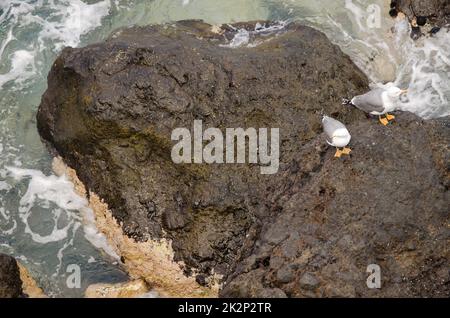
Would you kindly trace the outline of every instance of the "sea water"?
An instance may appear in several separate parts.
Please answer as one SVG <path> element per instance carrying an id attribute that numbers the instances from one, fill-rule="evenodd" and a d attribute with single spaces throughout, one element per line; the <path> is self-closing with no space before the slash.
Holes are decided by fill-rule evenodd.
<path id="1" fill-rule="evenodd" d="M 409 88 L 408 99 L 400 105 L 403 110 L 411 111 L 426 119 L 450 115 L 450 35 L 443 30 L 432 37 L 428 36 L 414 42 L 409 38 L 410 28 L 405 19 L 394 20 L 387 15 L 390 0 L 346 0 L 332 1 L 296 0 L 94 0 L 0 0 L 0 252 L 13 255 L 26 265 L 47 294 L 56 297 L 81 297 L 89 284 L 100 282 L 118 282 L 126 279 L 117 256 L 94 226 L 93 216 L 85 198 L 79 196 L 66 176 L 56 176 L 51 169 L 51 158 L 38 136 L 35 117 L 41 97 L 46 88 L 46 77 L 55 58 L 64 46 L 77 47 L 104 40 L 114 29 L 135 24 L 141 25 L 187 19 L 202 19 L 212 24 L 217 24 L 256 20 L 279 20 L 275 28 L 282 27 L 289 22 L 296 21 L 319 29 L 344 51 L 369 78 L 372 86 L 379 86 L 391 81 L 403 88 Z M 226 45 L 233 47 L 258 45 L 251 42 L 251 32 L 271 32 L 260 26 L 254 30 L 238 30 L 237 36 Z M 70 265 L 78 265 L 81 270 L 81 287 L 75 288 L 67 283 Z"/>

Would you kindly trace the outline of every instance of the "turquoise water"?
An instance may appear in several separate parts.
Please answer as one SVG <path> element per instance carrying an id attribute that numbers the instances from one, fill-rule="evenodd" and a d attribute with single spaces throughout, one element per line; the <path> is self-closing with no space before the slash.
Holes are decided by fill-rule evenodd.
<path id="1" fill-rule="evenodd" d="M 86 287 L 91 283 L 123 281 L 127 277 L 118 264 L 116 255 L 110 251 L 101 235 L 89 233 L 81 215 L 89 212 L 86 201 L 76 195 L 71 184 L 63 177 L 55 176 L 51 168 L 51 158 L 37 134 L 35 116 L 42 94 L 46 88 L 46 77 L 52 63 L 64 46 L 76 47 L 103 40 L 115 29 L 134 24 L 162 23 L 182 19 L 203 19 L 212 24 L 264 19 L 302 22 L 324 31 L 334 43 L 338 44 L 369 77 L 374 85 L 393 80 L 399 85 L 410 87 L 409 102 L 401 106 L 426 118 L 449 115 L 450 79 L 450 41 L 448 33 L 440 32 L 436 38 L 423 40 L 414 44 L 408 38 L 408 25 L 400 21 L 396 23 L 385 14 L 388 1 L 380 1 L 238 0 L 137 0 L 133 1 L 55 0 L 0 0 L 0 251 L 18 257 L 30 270 L 39 283 L 50 296 L 61 297 L 82 296 Z M 81 288 L 69 288 L 66 283 L 68 276 L 66 269 L 71 263 L 81 267 Z M 370 17 L 380 9 L 379 21 Z"/>

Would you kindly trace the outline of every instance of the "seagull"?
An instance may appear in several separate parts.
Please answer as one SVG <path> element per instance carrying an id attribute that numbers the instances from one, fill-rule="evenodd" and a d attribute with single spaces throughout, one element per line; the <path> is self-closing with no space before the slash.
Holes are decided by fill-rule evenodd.
<path id="1" fill-rule="evenodd" d="M 349 143 L 351 139 L 351 135 L 344 124 L 337 120 L 327 116 L 324 116 L 322 120 L 324 131 L 327 137 L 327 143 L 332 146 L 336 148 L 336 152 L 334 157 L 339 158 L 344 154 L 349 155 L 352 149 L 346 147 Z M 344 148 L 341 151 L 340 148 Z"/>
<path id="2" fill-rule="evenodd" d="M 397 87 L 392 84 L 388 84 L 386 88 L 376 88 L 362 95 L 355 96 L 352 100 L 343 99 L 343 105 L 350 105 L 354 106 L 363 111 L 372 115 L 376 115 L 379 117 L 379 121 L 386 127 L 389 123 L 389 122 L 395 119 L 395 116 L 388 114 L 396 109 L 396 102 L 402 94 L 408 93 L 408 90 L 403 90 Z M 386 116 L 383 119 L 382 115 Z"/>

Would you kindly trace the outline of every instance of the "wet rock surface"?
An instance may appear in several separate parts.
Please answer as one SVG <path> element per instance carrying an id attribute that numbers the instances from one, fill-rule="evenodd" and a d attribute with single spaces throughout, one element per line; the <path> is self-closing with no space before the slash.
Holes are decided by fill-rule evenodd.
<path id="1" fill-rule="evenodd" d="M 14 258 L 4 254 L 0 254 L 0 298 L 17 298 L 22 296 L 22 282 L 20 276 L 19 266 Z"/>
<path id="2" fill-rule="evenodd" d="M 233 26 L 214 27 L 199 21 L 183 21 L 172 25 L 137 27 L 121 30 L 105 42 L 78 49 L 66 48 L 55 62 L 48 78 L 48 89 L 44 95 L 37 115 L 39 132 L 51 149 L 61 155 L 87 187 L 105 200 L 127 235 L 141 241 L 158 238 L 171 238 L 176 260 L 184 262 L 186 275 L 197 274 L 197 284 L 208 285 L 208 276 L 213 272 L 225 275 L 221 296 L 244 297 L 271 297 L 448 295 L 448 199 L 449 119 L 425 122 L 410 114 L 399 115 L 397 123 L 386 128 L 353 108 L 341 106 L 341 98 L 353 96 L 368 89 L 367 79 L 342 51 L 317 30 L 295 24 L 273 31 L 255 31 L 255 23 L 243 23 Z M 175 165 L 171 159 L 171 130 L 182 127 L 191 129 L 195 119 L 202 120 L 204 128 L 280 128 L 280 171 L 274 175 L 261 175 L 257 164 L 193 164 Z M 321 114 L 331 115 L 347 124 L 353 136 L 351 156 L 340 160 L 333 159 L 334 151 L 326 145 L 321 126 Z M 371 290 L 366 287 L 366 266 L 373 263 L 379 264 L 383 272 L 383 289 Z M 250 31 L 251 47 L 227 48 L 237 31 L 236 27 Z"/>

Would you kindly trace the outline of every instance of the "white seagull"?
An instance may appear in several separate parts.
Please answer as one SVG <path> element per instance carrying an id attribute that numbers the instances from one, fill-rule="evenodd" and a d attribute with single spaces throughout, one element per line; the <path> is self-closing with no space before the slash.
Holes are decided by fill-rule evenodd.
<path id="1" fill-rule="evenodd" d="M 351 135 L 344 124 L 337 120 L 327 116 L 324 116 L 322 120 L 323 127 L 327 138 L 327 143 L 332 146 L 336 148 L 335 158 L 340 158 L 343 154 L 350 155 L 351 149 L 346 147 L 349 143 L 351 139 Z M 341 151 L 340 148 L 344 148 Z"/>
<path id="2" fill-rule="evenodd" d="M 376 88 L 362 95 L 355 96 L 352 100 L 343 99 L 343 105 L 352 105 L 363 111 L 372 115 L 376 115 L 379 117 L 379 121 L 385 126 L 389 124 L 389 122 L 395 119 L 395 116 L 388 114 L 396 109 L 397 103 L 401 95 L 407 93 L 407 90 L 403 90 L 397 87 L 392 84 L 388 84 L 386 88 Z M 386 115 L 383 119 L 382 115 Z"/>

